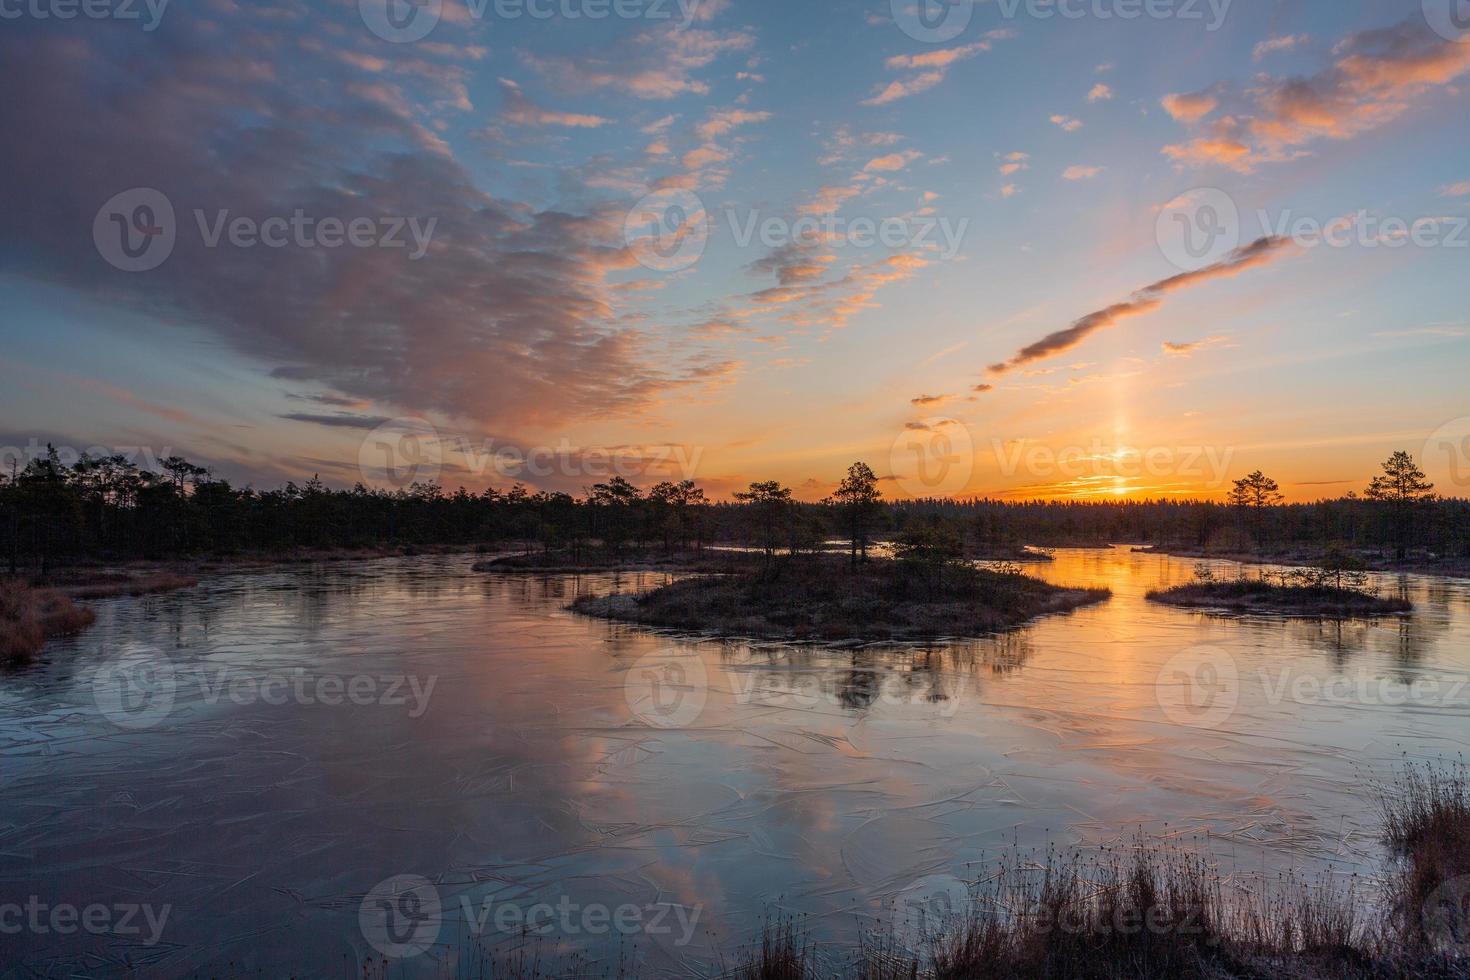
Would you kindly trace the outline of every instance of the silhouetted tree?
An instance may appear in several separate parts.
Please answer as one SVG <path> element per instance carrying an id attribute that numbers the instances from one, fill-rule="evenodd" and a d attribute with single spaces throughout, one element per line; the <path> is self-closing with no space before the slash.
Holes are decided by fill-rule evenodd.
<path id="1" fill-rule="evenodd" d="M 876 475 L 863 461 L 852 464 L 834 494 L 832 499 L 839 509 L 851 543 L 850 558 L 855 566 L 860 558 L 866 562 L 871 525 L 881 508 L 881 493 L 878 489 Z"/>
<path id="2" fill-rule="evenodd" d="M 762 546 L 767 557 L 773 556 L 780 536 L 780 530 L 785 522 L 787 510 L 792 500 L 792 490 L 784 487 L 777 481 L 751 482 L 749 490 L 732 494 L 736 500 L 749 505 L 755 513 L 757 521 L 762 532 Z"/>
<path id="3" fill-rule="evenodd" d="M 1365 493 L 1369 500 L 1390 506 L 1397 544 L 1397 555 L 1400 560 L 1404 558 L 1412 541 L 1415 516 L 1420 506 L 1434 500 L 1434 485 L 1428 481 L 1409 453 L 1396 450 L 1383 465 L 1384 474 L 1373 477 Z"/>

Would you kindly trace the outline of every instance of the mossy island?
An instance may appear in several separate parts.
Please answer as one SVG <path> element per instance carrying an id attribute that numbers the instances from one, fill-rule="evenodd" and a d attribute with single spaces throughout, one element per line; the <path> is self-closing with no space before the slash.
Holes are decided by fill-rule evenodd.
<path id="1" fill-rule="evenodd" d="M 1334 550 L 1318 565 L 1265 574 L 1258 578 L 1220 579 L 1204 563 L 1197 567 L 1195 581 L 1165 590 L 1151 591 L 1146 598 L 1151 601 L 1180 607 L 1233 612 L 1261 612 L 1301 618 L 1367 618 L 1411 612 L 1413 604 L 1401 597 L 1383 597 L 1371 589 L 1366 574 L 1354 559 Z"/>
<path id="2" fill-rule="evenodd" d="M 1060 588 L 1022 574 L 1018 568 L 987 569 L 904 550 L 901 557 L 852 562 L 844 557 L 816 555 L 786 556 L 753 564 L 730 574 L 688 577 L 640 595 L 587 596 L 577 599 L 570 608 L 581 614 L 640 625 L 711 634 L 804 642 L 908 640 L 973 637 L 1016 626 L 1040 616 L 1066 612 L 1110 598 L 1107 589 Z"/>

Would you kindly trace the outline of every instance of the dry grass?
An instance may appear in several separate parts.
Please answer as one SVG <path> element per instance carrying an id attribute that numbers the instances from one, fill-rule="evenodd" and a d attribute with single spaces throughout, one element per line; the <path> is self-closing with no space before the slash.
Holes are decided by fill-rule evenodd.
<path id="1" fill-rule="evenodd" d="M 92 624 L 96 616 L 91 610 L 75 605 L 70 597 L 56 590 L 34 588 L 14 579 L 0 580 L 0 660 L 28 659 L 38 653 L 48 639 L 78 633 Z"/>
<path id="2" fill-rule="evenodd" d="M 137 576 L 125 575 L 113 581 L 98 581 L 67 587 L 66 591 L 71 597 L 81 599 L 96 599 L 123 596 L 135 597 L 179 590 L 197 585 L 198 578 L 169 572 L 160 572 Z"/>
<path id="3" fill-rule="evenodd" d="M 1228 884 L 1200 857 L 1140 840 L 1127 850 L 1091 858 L 1054 852 L 1009 859 L 971 891 L 972 907 L 915 949 L 882 931 L 865 939 L 858 962 L 840 975 L 866 980 L 1243 980 L 1298 978 L 1302 980 L 1384 980 L 1413 977 L 1470 978 L 1470 945 L 1447 951 L 1404 941 L 1384 919 L 1366 915 L 1354 878 L 1343 882 L 1328 876 L 1309 884 L 1288 875 L 1254 888 Z M 826 976 L 811 967 L 805 939 L 784 923 L 774 930 L 768 922 L 766 939 L 733 976 L 793 978 Z M 1425 782 L 1421 773 L 1417 803 L 1404 809 L 1418 814 L 1463 798 L 1459 788 Z M 1428 823 L 1427 839 L 1442 839 L 1447 824 L 1440 820 Z"/>
<path id="4" fill-rule="evenodd" d="M 1410 764 L 1402 775 L 1380 794 L 1384 842 L 1401 862 L 1394 881 L 1393 916 L 1406 944 L 1435 951 L 1449 944 L 1463 953 L 1470 953 L 1470 774 L 1462 761 L 1454 766 Z"/>
<path id="5" fill-rule="evenodd" d="M 810 949 L 805 931 L 801 929 L 790 918 L 774 919 L 767 918 L 760 948 L 752 951 L 730 975 L 740 980 L 799 980 L 811 974 Z"/>

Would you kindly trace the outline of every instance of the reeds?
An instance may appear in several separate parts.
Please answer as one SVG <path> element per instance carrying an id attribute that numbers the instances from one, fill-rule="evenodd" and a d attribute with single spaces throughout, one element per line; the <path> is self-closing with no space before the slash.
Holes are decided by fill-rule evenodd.
<path id="1" fill-rule="evenodd" d="M 55 590 L 35 589 L 15 579 L 0 579 L 0 660 L 28 659 L 38 653 L 48 639 L 80 632 L 92 624 L 96 616 L 91 610 L 75 605 L 69 596 Z"/>

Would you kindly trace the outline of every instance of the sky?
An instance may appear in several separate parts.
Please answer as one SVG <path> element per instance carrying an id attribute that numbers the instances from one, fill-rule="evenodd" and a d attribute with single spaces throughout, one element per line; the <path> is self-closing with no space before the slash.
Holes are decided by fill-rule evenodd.
<path id="1" fill-rule="evenodd" d="M 0 0 L 0 367 L 0 452 L 121 451 L 143 464 L 179 453 L 235 483 L 265 488 L 318 476 L 330 485 L 526 486 L 575 492 L 619 474 L 640 485 L 692 477 L 717 497 L 770 478 L 820 500 L 856 459 L 869 463 L 888 496 L 985 496 L 1009 499 L 1223 498 L 1233 480 L 1261 468 L 1295 501 L 1359 492 L 1392 450 L 1412 451 L 1445 495 L 1470 496 L 1470 96 L 1470 34 L 1447 0 L 1061 0 L 802 0 L 87 0 Z"/>

